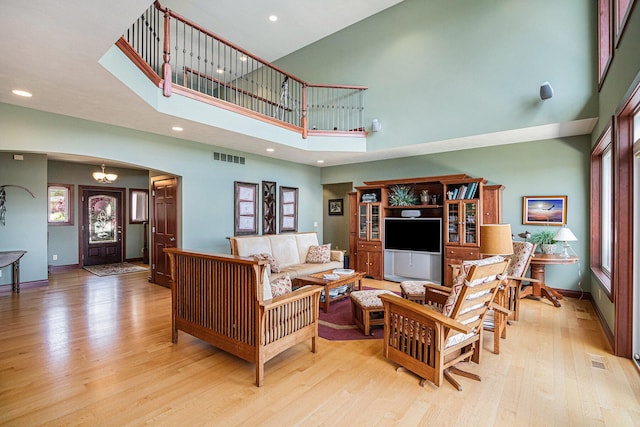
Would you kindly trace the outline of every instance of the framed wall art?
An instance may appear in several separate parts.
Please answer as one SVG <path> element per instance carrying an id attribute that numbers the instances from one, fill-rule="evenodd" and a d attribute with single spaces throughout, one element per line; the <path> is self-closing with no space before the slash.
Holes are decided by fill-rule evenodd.
<path id="1" fill-rule="evenodd" d="M 280 232 L 297 232 L 297 217 L 298 209 L 297 205 L 298 201 L 298 188 L 280 186 Z"/>
<path id="2" fill-rule="evenodd" d="M 73 190 L 74 186 L 71 184 L 48 184 L 47 194 L 48 210 L 48 225 L 74 225 L 73 208 L 74 201 Z"/>
<path id="3" fill-rule="evenodd" d="M 276 234 L 276 182 L 262 181 L 262 214 L 263 218 L 262 225 L 262 234 Z"/>
<path id="4" fill-rule="evenodd" d="M 536 225 L 559 226 L 566 224 L 567 206 L 567 196 L 523 196 L 523 224 L 528 225 Z"/>
<path id="5" fill-rule="evenodd" d="M 258 230 L 257 221 L 257 202 L 258 184 L 252 183 L 247 183 L 235 181 L 234 184 L 235 205 L 234 226 L 234 235 L 257 234 Z"/>
<path id="6" fill-rule="evenodd" d="M 331 215 L 342 215 L 344 214 L 343 209 L 343 199 L 329 199 L 328 202 L 328 214 Z"/>

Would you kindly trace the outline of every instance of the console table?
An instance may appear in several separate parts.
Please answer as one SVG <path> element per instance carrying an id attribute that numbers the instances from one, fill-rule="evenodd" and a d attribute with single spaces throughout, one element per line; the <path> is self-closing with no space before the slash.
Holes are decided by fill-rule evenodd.
<path id="1" fill-rule="evenodd" d="M 548 299 L 557 307 L 561 307 L 561 304 L 558 300 L 563 298 L 561 294 L 554 289 L 548 286 L 545 281 L 545 269 L 546 265 L 557 264 L 561 265 L 566 264 L 574 264 L 579 261 L 579 257 L 573 255 L 567 258 L 563 257 L 559 254 L 534 254 L 530 262 L 531 272 L 531 276 L 533 280 L 530 291 L 521 295 L 521 297 L 531 295 L 537 297 L 544 297 Z"/>
<path id="2" fill-rule="evenodd" d="M 20 251 L 10 251 L 0 252 L 0 269 L 12 264 L 12 290 L 19 294 L 20 290 L 20 260 L 27 251 L 18 250 Z"/>

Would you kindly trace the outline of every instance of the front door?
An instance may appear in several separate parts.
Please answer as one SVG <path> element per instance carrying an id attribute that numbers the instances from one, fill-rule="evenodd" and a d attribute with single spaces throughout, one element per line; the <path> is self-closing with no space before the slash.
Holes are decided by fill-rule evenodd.
<path id="1" fill-rule="evenodd" d="M 171 282 L 171 275 L 168 257 L 162 249 L 177 246 L 177 231 L 178 227 L 177 214 L 177 178 L 174 177 L 162 178 L 152 180 L 152 199 L 153 203 L 152 230 L 152 271 L 151 282 L 170 288 Z"/>
<path id="2" fill-rule="evenodd" d="M 81 243 L 82 265 L 93 265 L 123 262 L 123 229 L 122 225 L 123 213 L 123 189 L 105 189 L 90 187 L 81 187 L 82 217 Z"/>

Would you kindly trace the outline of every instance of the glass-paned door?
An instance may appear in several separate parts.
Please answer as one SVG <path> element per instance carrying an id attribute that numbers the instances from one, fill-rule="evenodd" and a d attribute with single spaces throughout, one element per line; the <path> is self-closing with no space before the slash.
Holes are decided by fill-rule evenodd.
<path id="1" fill-rule="evenodd" d="M 116 197 L 103 195 L 98 195 L 94 196 L 90 196 L 88 201 L 89 207 L 89 243 L 105 243 L 117 241 L 117 223 L 116 214 L 118 206 Z"/>
<path id="2" fill-rule="evenodd" d="M 447 203 L 447 243 L 459 243 L 459 232 L 460 214 L 459 210 L 460 206 L 458 202 L 452 203 Z"/>
<path id="3" fill-rule="evenodd" d="M 371 204 L 371 213 L 370 217 L 371 225 L 371 229 L 370 240 L 380 240 L 380 206 L 377 202 L 376 204 Z"/>
<path id="4" fill-rule="evenodd" d="M 359 227 L 359 238 L 365 240 L 367 239 L 367 232 L 368 220 L 367 215 L 368 205 L 364 204 L 359 204 L 359 217 L 358 221 Z"/>
<path id="5" fill-rule="evenodd" d="M 81 244 L 82 252 L 82 265 L 93 265 L 123 262 L 123 219 L 124 215 L 123 204 L 123 189 L 100 189 L 89 187 L 81 187 L 81 198 L 82 226 L 81 230 L 82 240 Z"/>
<path id="6" fill-rule="evenodd" d="M 465 202 L 463 206 L 464 210 L 464 244 L 470 244 L 475 245 L 477 242 L 477 235 L 478 231 L 477 226 L 477 202 Z"/>

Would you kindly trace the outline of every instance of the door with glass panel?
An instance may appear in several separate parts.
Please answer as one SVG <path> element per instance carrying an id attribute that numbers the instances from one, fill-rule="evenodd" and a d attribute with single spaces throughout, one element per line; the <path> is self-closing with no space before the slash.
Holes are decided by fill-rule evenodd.
<path id="1" fill-rule="evenodd" d="M 81 190 L 82 221 L 81 238 L 82 256 L 81 265 L 94 265 L 123 262 L 123 229 L 122 225 L 123 211 L 123 189 L 110 189 L 90 188 L 86 187 Z"/>

